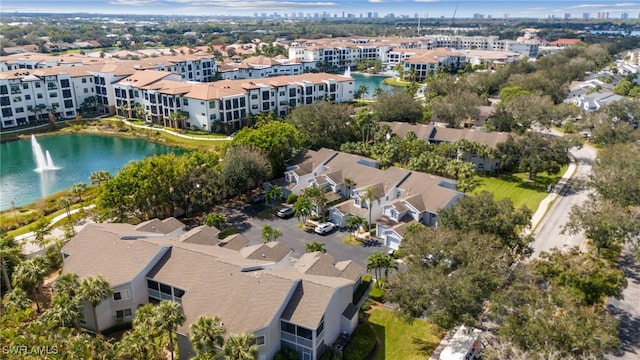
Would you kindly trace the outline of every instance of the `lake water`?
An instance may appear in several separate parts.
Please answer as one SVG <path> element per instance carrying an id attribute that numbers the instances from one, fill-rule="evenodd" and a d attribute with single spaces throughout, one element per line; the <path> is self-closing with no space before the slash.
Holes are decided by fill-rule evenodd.
<path id="1" fill-rule="evenodd" d="M 364 96 L 367 98 L 371 98 L 377 87 L 381 88 L 385 91 L 391 90 L 400 89 L 400 88 L 384 84 L 383 80 L 389 76 L 374 75 L 370 75 L 357 73 L 351 73 L 351 77 L 355 78 L 355 89 L 357 90 L 360 85 L 365 85 L 368 89 L 368 93 Z"/>
<path id="2" fill-rule="evenodd" d="M 0 210 L 6 210 L 11 208 L 11 200 L 17 206 L 27 205 L 39 199 L 63 190 L 71 188 L 74 183 L 82 182 L 90 184 L 89 177 L 93 172 L 104 170 L 108 171 L 113 175 L 126 164 L 130 161 L 157 154 L 162 154 L 170 152 L 183 154 L 184 150 L 148 142 L 140 139 L 133 139 L 84 134 L 71 134 L 41 137 L 37 139 L 43 151 L 49 150 L 54 164 L 59 170 L 40 172 L 35 172 L 36 166 L 30 140 L 12 141 L 0 144 Z"/>

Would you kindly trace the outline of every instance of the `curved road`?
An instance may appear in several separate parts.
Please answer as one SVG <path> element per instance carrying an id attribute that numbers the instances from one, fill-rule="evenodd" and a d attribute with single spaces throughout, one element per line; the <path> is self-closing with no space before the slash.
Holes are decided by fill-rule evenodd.
<path id="1" fill-rule="evenodd" d="M 535 239 L 532 245 L 534 252 L 531 258 L 537 258 L 543 250 L 547 252 L 555 247 L 560 248 L 578 246 L 582 247 L 584 236 L 582 232 L 574 235 L 565 234 L 561 234 L 562 228 L 568 221 L 571 208 L 575 205 L 581 205 L 587 200 L 588 192 L 581 184 L 588 179 L 591 171 L 591 166 L 596 159 L 597 153 L 595 149 L 589 145 L 585 145 L 580 149 L 572 149 L 570 153 L 575 162 L 575 172 L 571 178 L 567 180 L 564 186 L 555 187 L 558 193 L 555 201 L 536 230 L 534 234 Z"/>

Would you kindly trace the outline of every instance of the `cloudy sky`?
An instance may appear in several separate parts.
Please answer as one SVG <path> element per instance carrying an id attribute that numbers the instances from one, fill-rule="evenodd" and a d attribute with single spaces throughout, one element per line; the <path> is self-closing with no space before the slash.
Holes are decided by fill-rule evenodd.
<path id="1" fill-rule="evenodd" d="M 551 14 L 561 18 L 564 13 L 571 13 L 573 17 L 581 17 L 582 13 L 589 12 L 593 18 L 598 12 L 607 11 L 610 18 L 620 18 L 621 13 L 626 12 L 635 19 L 640 11 L 640 2 L 584 0 L 536 1 L 518 0 L 468 0 L 464 1 L 450 0 L 359 0 L 353 1 L 331 0 L 239 0 L 235 1 L 225 0 L 1 0 L 1 13 L 17 12 L 40 12 L 71 13 L 75 12 L 117 14 L 173 14 L 196 15 L 252 15 L 257 12 L 270 14 L 277 12 L 281 14 L 295 12 L 311 13 L 324 12 L 341 16 L 342 12 L 357 14 L 371 12 L 377 12 L 382 16 L 388 13 L 413 15 L 417 13 L 422 16 L 437 17 L 451 17 L 457 8 L 456 17 L 470 17 L 477 13 L 499 17 L 508 14 L 512 17 L 545 17 Z"/>

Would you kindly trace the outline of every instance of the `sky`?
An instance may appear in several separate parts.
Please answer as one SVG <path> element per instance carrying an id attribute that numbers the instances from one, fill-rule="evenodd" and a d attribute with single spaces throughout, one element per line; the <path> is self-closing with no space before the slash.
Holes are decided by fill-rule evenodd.
<path id="1" fill-rule="evenodd" d="M 525 17 L 542 18 L 552 15 L 561 18 L 568 12 L 574 18 L 579 18 L 586 12 L 590 13 L 591 18 L 595 18 L 598 12 L 608 12 L 611 19 L 619 18 L 624 11 L 635 20 L 640 12 L 640 2 L 607 0 L 560 0 L 556 1 L 502 0 L 468 0 L 464 1 L 450 0 L 358 0 L 354 1 L 332 0 L 208 0 L 0 0 L 0 18 L 2 13 L 21 12 L 54 13 L 148 14 L 253 16 L 254 13 L 281 14 L 295 12 L 312 13 L 323 13 L 336 14 L 340 17 L 342 12 L 356 14 L 357 18 L 361 12 L 366 17 L 368 12 L 378 12 L 381 17 L 389 13 L 428 17 L 452 17 L 455 13 L 457 18 L 468 18 L 476 14 L 490 15 L 495 18 L 510 17 Z"/>

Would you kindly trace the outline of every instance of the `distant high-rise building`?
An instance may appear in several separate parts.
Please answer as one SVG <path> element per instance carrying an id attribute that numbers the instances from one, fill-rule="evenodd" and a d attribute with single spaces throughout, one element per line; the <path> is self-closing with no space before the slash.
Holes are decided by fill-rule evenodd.
<path id="1" fill-rule="evenodd" d="M 368 12 L 367 14 L 367 18 L 372 18 L 372 12 Z"/>
<path id="2" fill-rule="evenodd" d="M 569 20 L 571 17 L 571 13 L 564 13 L 564 18 L 565 20 Z"/>
<path id="3" fill-rule="evenodd" d="M 254 12 L 254 17 L 258 17 L 258 13 L 256 12 Z"/>
<path id="4" fill-rule="evenodd" d="M 582 15 L 582 19 L 585 20 L 589 20 L 590 16 L 590 13 L 588 12 L 584 12 Z"/>
<path id="5" fill-rule="evenodd" d="M 625 20 L 629 18 L 629 14 L 627 12 L 623 12 L 622 14 L 621 12 L 621 19 Z"/>
<path id="6" fill-rule="evenodd" d="M 298 16 L 299 18 L 303 18 L 304 16 L 303 12 L 298 12 Z"/>
<path id="7" fill-rule="evenodd" d="M 485 15 L 484 17 L 484 14 L 474 13 L 473 15 L 473 19 L 484 19 Z"/>
<path id="8" fill-rule="evenodd" d="M 379 18 L 379 16 L 378 12 L 374 12 L 373 14 L 373 18 L 377 18 L 375 19 Z"/>

